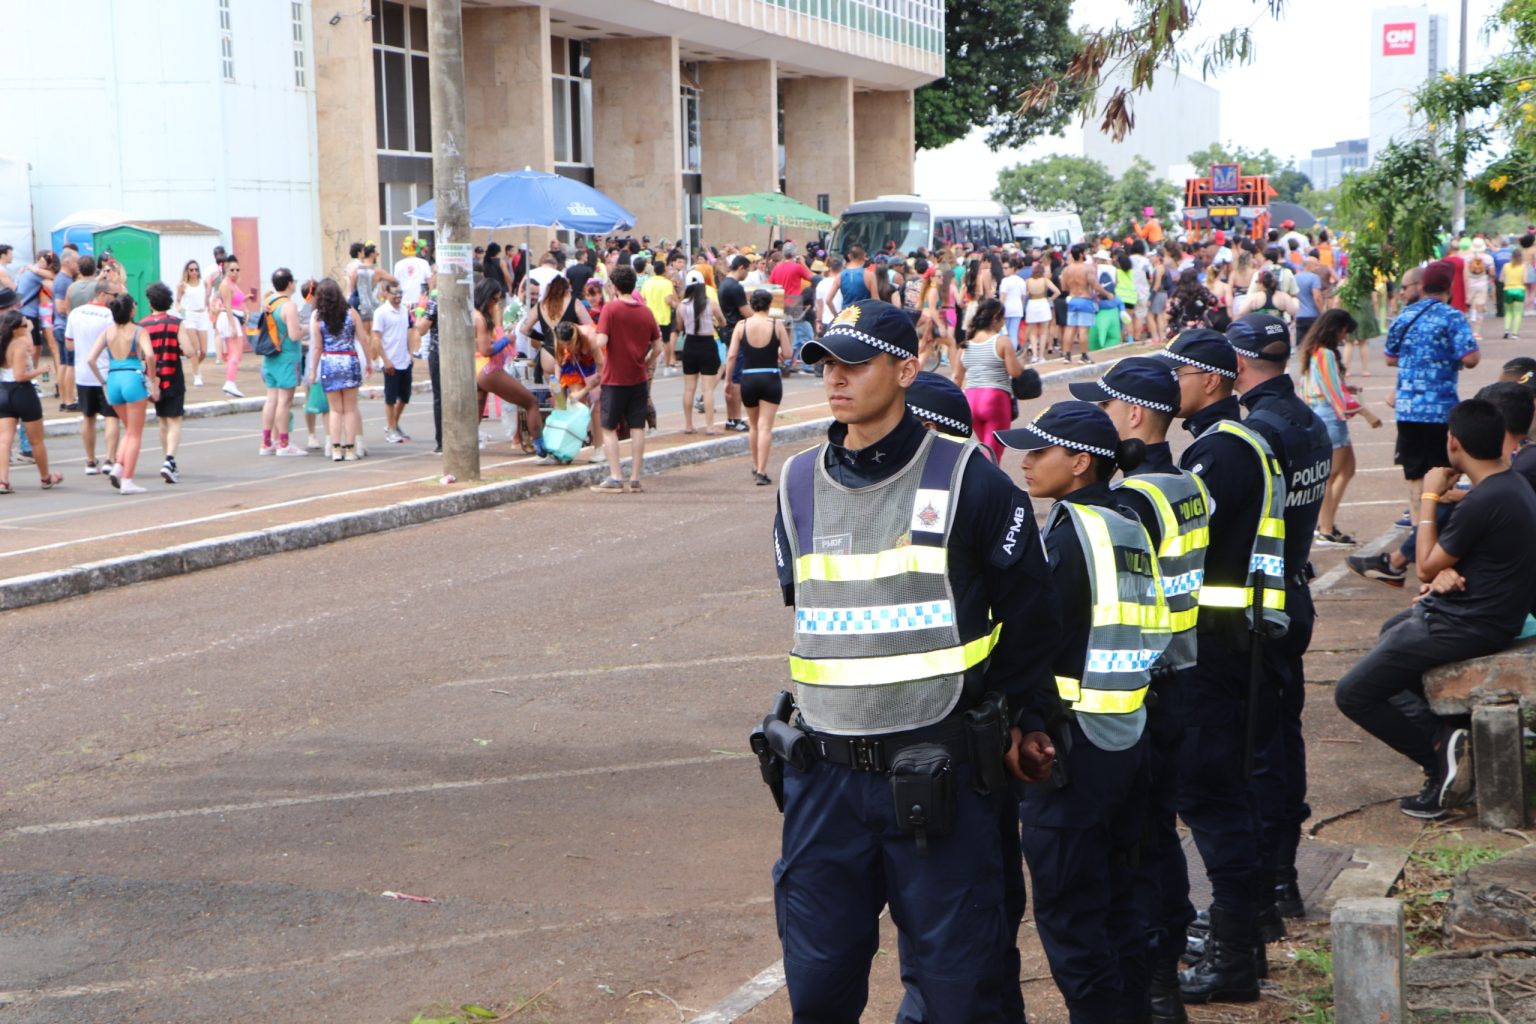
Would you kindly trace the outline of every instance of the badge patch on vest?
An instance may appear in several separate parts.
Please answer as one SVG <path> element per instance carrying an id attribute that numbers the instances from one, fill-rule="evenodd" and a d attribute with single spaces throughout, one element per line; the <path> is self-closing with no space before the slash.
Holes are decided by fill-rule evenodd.
<path id="1" fill-rule="evenodd" d="M 852 550 L 851 533 L 844 533 L 839 535 L 819 536 L 813 538 L 814 553 L 821 555 L 843 555 L 850 554 Z"/>
<path id="2" fill-rule="evenodd" d="M 927 489 L 917 489 L 911 523 L 911 530 L 934 533 L 943 533 L 946 528 L 949 500 L 950 495 L 948 490 Z"/>

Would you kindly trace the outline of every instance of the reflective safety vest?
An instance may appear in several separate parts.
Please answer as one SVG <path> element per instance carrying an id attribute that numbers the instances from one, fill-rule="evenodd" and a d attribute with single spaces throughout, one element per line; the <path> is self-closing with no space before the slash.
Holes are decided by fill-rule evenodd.
<path id="1" fill-rule="evenodd" d="M 1091 621 L 1082 679 L 1056 676 L 1058 694 L 1076 714 L 1084 734 L 1102 750 L 1126 750 L 1140 738 L 1145 722 L 1144 704 L 1152 666 L 1162 657 L 1171 637 L 1161 573 L 1146 530 L 1139 522 L 1110 510 L 1064 500 L 1056 503 L 1047 518 L 1046 533 L 1064 516 L 1070 516 L 1088 568 L 1092 606 Z"/>
<path id="2" fill-rule="evenodd" d="M 1285 515 L 1286 486 L 1283 471 L 1267 441 L 1251 428 L 1237 421 L 1223 419 L 1201 434 L 1202 439 L 1218 431 L 1238 438 L 1251 447 L 1260 464 L 1264 487 L 1261 515 L 1252 546 L 1248 569 L 1243 585 L 1213 585 L 1207 581 L 1201 588 L 1198 603 L 1201 608 L 1243 610 L 1250 630 L 1257 627 L 1255 616 L 1256 592 L 1262 585 L 1262 613 L 1266 636 L 1284 635 L 1289 625 L 1285 597 Z"/>
<path id="3" fill-rule="evenodd" d="M 1162 540 L 1157 552 L 1172 634 L 1164 661 L 1173 669 L 1189 668 L 1196 663 L 1198 607 L 1204 576 L 1205 553 L 1209 543 L 1210 495 L 1201 478 L 1196 474 L 1179 471 L 1170 473 L 1149 473 L 1126 477 L 1119 486 L 1144 494 L 1156 510 Z"/>
<path id="4" fill-rule="evenodd" d="M 892 478 L 853 490 L 834 481 L 825 468 L 824 445 L 795 455 L 781 472 L 781 506 L 791 551 L 795 585 L 795 631 L 790 667 L 800 713 L 811 729 L 847 735 L 877 735 L 919 728 L 943 720 L 959 703 L 968 673 L 982 671 L 1002 631 L 985 607 L 957 608 L 948 577 L 947 544 L 954 517 L 959 513 L 960 485 L 967 459 L 978 449 L 976 443 L 927 432 L 916 456 Z"/>

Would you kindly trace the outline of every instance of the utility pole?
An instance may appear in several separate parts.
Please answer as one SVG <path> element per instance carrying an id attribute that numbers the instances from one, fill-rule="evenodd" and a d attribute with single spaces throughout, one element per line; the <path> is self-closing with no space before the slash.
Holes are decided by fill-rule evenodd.
<path id="1" fill-rule="evenodd" d="M 437 266 L 439 350 L 442 409 L 444 474 L 465 482 L 480 479 L 479 428 L 474 371 L 474 344 L 471 295 L 473 246 L 470 224 L 465 152 L 466 136 L 461 0 L 428 0 L 431 138 L 433 151 L 433 186 L 435 206 L 434 244 Z"/>
<path id="2" fill-rule="evenodd" d="M 1453 204 L 1453 232 L 1462 232 L 1466 226 L 1465 166 L 1457 169 L 1458 175 Z M 1461 0 L 1460 7 L 1459 51 L 1459 77 L 1465 78 L 1468 70 L 1468 0 Z M 1466 117 L 1464 112 L 1457 115 L 1456 128 L 1459 138 L 1465 138 L 1466 126 Z"/>

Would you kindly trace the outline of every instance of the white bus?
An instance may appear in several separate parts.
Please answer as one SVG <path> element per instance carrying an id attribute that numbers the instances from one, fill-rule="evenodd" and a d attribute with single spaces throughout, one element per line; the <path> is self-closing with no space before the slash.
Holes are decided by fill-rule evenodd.
<path id="1" fill-rule="evenodd" d="M 1047 245 L 1068 246 L 1084 239 L 1084 233 L 1080 218 L 1077 214 L 1065 211 L 1017 211 L 1011 216 L 1013 239 L 1024 249 Z"/>
<path id="2" fill-rule="evenodd" d="M 911 253 L 920 247 L 930 249 L 957 244 L 992 246 L 1005 244 L 1014 238 L 1008 207 L 996 202 L 929 200 L 909 195 L 888 195 L 854 203 L 845 209 L 832 235 L 829 251 L 844 255 L 853 244 L 861 245 L 871 255 L 884 250 L 892 241 L 899 252 Z"/>

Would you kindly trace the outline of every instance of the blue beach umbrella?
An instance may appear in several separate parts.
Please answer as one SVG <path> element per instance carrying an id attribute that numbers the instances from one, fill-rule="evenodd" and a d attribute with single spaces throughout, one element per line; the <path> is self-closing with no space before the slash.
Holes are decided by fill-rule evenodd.
<path id="1" fill-rule="evenodd" d="M 522 171 L 497 173 L 470 181 L 468 190 L 471 227 L 476 229 L 531 228 L 565 229 L 588 235 L 599 235 L 634 227 L 634 215 L 600 192 L 579 181 L 552 173 L 536 172 L 526 168 Z M 413 219 L 435 221 L 435 201 L 429 201 L 409 213 Z"/>

